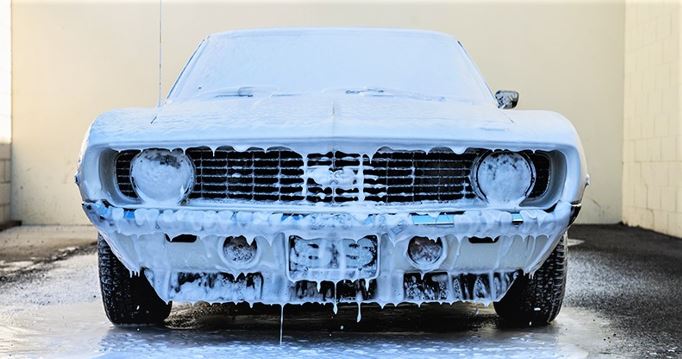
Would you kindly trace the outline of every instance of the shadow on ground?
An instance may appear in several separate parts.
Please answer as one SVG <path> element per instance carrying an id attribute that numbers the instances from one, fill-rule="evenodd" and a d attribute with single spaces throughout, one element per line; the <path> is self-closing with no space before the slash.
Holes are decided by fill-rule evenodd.
<path id="1" fill-rule="evenodd" d="M 506 324 L 499 321 L 491 309 L 468 304 L 457 303 L 452 305 L 441 305 L 425 304 L 420 307 L 413 305 L 388 306 L 382 309 L 377 305 L 363 305 L 359 313 L 357 305 L 339 305 L 338 313 L 334 315 L 332 305 L 309 304 L 284 306 L 285 331 L 306 331 L 313 330 L 329 332 L 379 332 L 388 329 L 392 332 L 425 332 L 442 333 L 475 330 L 484 325 L 494 325 L 500 328 L 509 328 Z M 221 305 L 198 304 L 200 305 L 180 307 L 166 322 L 166 327 L 176 329 L 200 329 L 209 330 L 226 329 L 280 331 L 281 307 L 275 306 L 255 305 L 252 309 L 247 305 L 219 304 Z"/>

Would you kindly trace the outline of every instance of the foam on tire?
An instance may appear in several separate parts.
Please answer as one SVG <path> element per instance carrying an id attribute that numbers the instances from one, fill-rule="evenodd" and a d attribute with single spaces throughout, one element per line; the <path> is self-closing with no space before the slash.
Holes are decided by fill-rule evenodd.
<path id="1" fill-rule="evenodd" d="M 531 276 L 527 275 L 518 277 L 505 296 L 498 302 L 494 302 L 494 307 L 499 316 L 505 321 L 517 325 L 542 326 L 547 324 L 554 320 L 560 311 L 565 293 L 567 264 L 567 258 L 566 235 L 564 235 L 559 242 L 549 257 L 537 271 Z"/>
<path id="2" fill-rule="evenodd" d="M 159 324 L 170 314 L 172 303 L 166 303 L 160 299 L 144 275 L 134 275 L 120 262 L 104 239 L 99 234 L 98 239 L 98 258 L 100 285 L 104 307 L 107 316 L 112 323 L 117 325 L 134 324 Z"/>

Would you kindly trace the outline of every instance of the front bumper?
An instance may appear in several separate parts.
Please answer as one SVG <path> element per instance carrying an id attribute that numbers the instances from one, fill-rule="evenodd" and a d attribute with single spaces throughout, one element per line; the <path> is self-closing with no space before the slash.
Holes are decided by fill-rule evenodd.
<path id="1" fill-rule="evenodd" d="M 163 300 L 223 302 L 259 302 L 270 304 L 347 301 L 389 303 L 436 301 L 441 302 L 469 301 L 486 302 L 500 300 L 518 273 L 531 273 L 538 269 L 565 233 L 578 207 L 560 200 L 551 210 L 522 210 L 516 213 L 498 210 L 477 209 L 453 213 L 421 214 L 409 213 L 371 214 L 355 212 L 292 214 L 253 210 L 245 211 L 181 209 L 123 209 L 100 202 L 86 202 L 83 206 L 87 215 L 125 266 L 132 271 L 143 271 Z M 290 259 L 290 238 L 325 239 L 330 241 L 359 240 L 368 236 L 377 239 L 376 272 L 366 275 L 356 272 L 352 275 L 343 268 L 305 277 L 293 275 Z M 407 255 L 409 241 L 415 236 L 441 239 L 444 248 L 442 257 L 433 267 L 419 268 Z M 241 236 L 257 244 L 257 256 L 249 263 L 236 265 L 222 255 L 225 238 Z M 190 235 L 195 240 L 187 242 L 171 241 L 181 235 Z"/>

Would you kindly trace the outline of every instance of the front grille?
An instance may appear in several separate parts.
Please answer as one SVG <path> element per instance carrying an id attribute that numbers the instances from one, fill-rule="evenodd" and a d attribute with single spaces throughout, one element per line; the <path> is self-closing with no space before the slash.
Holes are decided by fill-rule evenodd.
<path id="1" fill-rule="evenodd" d="M 214 151 L 208 148 L 192 148 L 185 151 L 192 160 L 195 167 L 195 184 L 189 196 L 190 199 L 235 199 L 257 201 L 299 201 L 304 199 L 303 192 L 303 159 L 300 154 L 286 149 L 251 149 L 242 152 L 229 148 L 221 148 Z"/>
<path id="2" fill-rule="evenodd" d="M 477 197 L 472 188 L 470 180 L 470 172 L 476 158 L 484 151 L 480 150 L 470 150 L 462 154 L 457 154 L 449 149 L 440 149 L 436 148 L 427 153 L 423 151 L 404 151 L 380 150 L 372 157 L 371 164 L 365 172 L 365 181 L 364 186 L 365 200 L 388 203 L 405 202 L 436 201 L 453 201 L 465 199 L 473 199 Z"/>
<path id="3" fill-rule="evenodd" d="M 465 201 L 476 201 L 478 197 L 474 191 L 471 182 L 471 172 L 477 158 L 489 150 L 471 148 L 463 153 L 456 153 L 448 148 L 434 148 L 430 151 L 381 149 L 371 155 L 335 151 L 308 154 L 305 158 L 300 154 L 286 148 L 251 148 L 242 152 L 230 147 L 221 147 L 215 150 L 205 147 L 197 147 L 185 150 L 195 166 L 195 182 L 188 199 L 215 200 L 236 200 L 262 202 L 268 201 L 339 204 L 349 202 L 363 202 L 393 204 L 429 201 L 442 202 Z M 549 186 L 551 161 L 545 152 L 526 153 L 536 167 L 536 181 L 529 198 L 543 197 Z M 121 193 L 132 198 L 136 198 L 130 175 L 130 161 L 140 151 L 123 151 L 116 157 L 116 179 Z"/>
<path id="4" fill-rule="evenodd" d="M 189 197 L 193 199 L 237 199 L 259 201 L 303 201 L 313 203 L 339 203 L 361 201 L 384 203 L 401 203 L 425 201 L 450 201 L 476 198 L 471 185 L 469 175 L 474 161 L 481 151 L 471 150 L 459 155 L 448 149 L 435 149 L 429 152 L 419 151 L 396 151 L 385 149 L 377 151 L 372 157 L 338 151 L 308 154 L 305 166 L 301 155 L 289 150 L 272 150 L 252 149 L 242 152 L 231 149 L 220 149 L 213 151 L 207 148 L 193 148 L 186 151 L 194 163 L 196 171 L 195 185 Z"/>

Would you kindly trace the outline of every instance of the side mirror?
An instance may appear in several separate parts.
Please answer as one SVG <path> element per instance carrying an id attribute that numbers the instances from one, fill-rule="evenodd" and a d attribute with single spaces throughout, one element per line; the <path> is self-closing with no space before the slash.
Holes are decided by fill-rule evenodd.
<path id="1" fill-rule="evenodd" d="M 519 98 L 519 94 L 517 91 L 499 90 L 495 94 L 498 104 L 498 108 L 505 109 L 510 109 L 515 108 L 518 102 Z"/>

